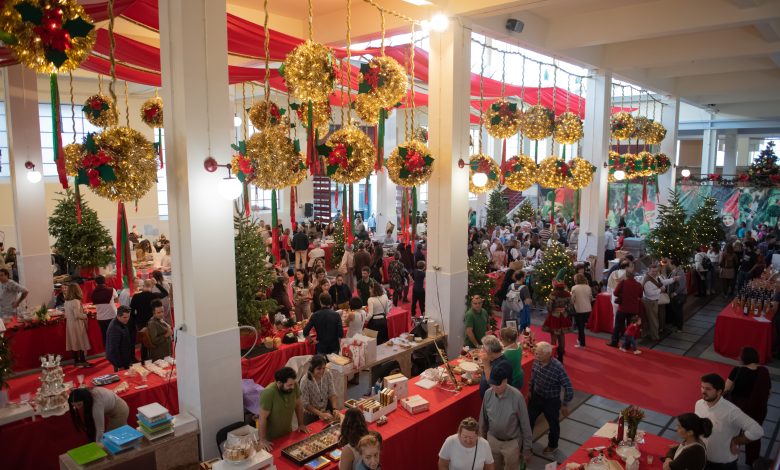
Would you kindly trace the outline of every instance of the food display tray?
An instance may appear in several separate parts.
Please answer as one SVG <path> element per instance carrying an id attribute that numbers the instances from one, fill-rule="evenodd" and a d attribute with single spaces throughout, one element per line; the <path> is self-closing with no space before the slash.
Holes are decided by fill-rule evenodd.
<path id="1" fill-rule="evenodd" d="M 337 447 L 340 434 L 340 425 L 332 425 L 319 432 L 311 435 L 300 441 L 283 449 L 281 454 L 294 462 L 298 465 L 302 465 L 332 450 Z"/>

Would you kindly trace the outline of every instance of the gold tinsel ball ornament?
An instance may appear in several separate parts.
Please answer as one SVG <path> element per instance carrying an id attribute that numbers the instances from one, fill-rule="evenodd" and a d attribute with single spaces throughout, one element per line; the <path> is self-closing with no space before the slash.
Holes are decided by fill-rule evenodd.
<path id="1" fill-rule="evenodd" d="M 651 124 L 649 129 L 645 138 L 645 142 L 652 145 L 661 143 L 666 136 L 667 130 L 661 123 L 653 121 Z"/>
<path id="2" fill-rule="evenodd" d="M 314 102 L 312 105 L 312 118 L 314 130 L 318 132 L 320 137 L 324 137 L 328 133 L 332 111 L 329 101 L 323 101 L 321 102 Z M 309 124 L 308 119 L 308 113 L 309 107 L 308 102 L 298 104 L 294 103 L 290 105 L 291 109 L 295 110 L 298 118 L 304 128 L 308 128 Z"/>
<path id="3" fill-rule="evenodd" d="M 261 132 L 253 134 L 246 143 L 247 157 L 250 161 L 254 170 L 253 184 L 265 189 L 282 189 L 290 185 L 299 169 L 300 158 L 293 141 L 289 138 L 287 126 L 283 124 L 264 128 Z"/>
<path id="4" fill-rule="evenodd" d="M 565 112 L 556 117 L 555 122 L 555 127 L 553 137 L 555 141 L 564 144 L 573 144 L 580 140 L 584 134 L 582 121 L 579 116 L 572 112 Z"/>
<path id="5" fill-rule="evenodd" d="M 634 126 L 635 130 L 632 137 L 645 141 L 650 130 L 653 121 L 647 117 L 641 116 L 637 116 L 634 120 Z"/>
<path id="6" fill-rule="evenodd" d="M 146 100 L 142 105 L 140 111 L 140 115 L 143 122 L 151 128 L 163 128 L 163 101 L 159 96 L 155 96 Z"/>
<path id="7" fill-rule="evenodd" d="M 82 144 L 76 143 L 72 143 L 64 146 L 63 150 L 65 158 L 65 165 L 66 173 L 68 176 L 77 177 L 81 165 L 83 152 L 83 148 Z"/>
<path id="8" fill-rule="evenodd" d="M 128 201 L 140 199 L 152 188 L 156 181 L 157 173 L 157 157 L 152 143 L 139 132 L 128 127 L 112 127 L 95 136 L 95 142 L 97 147 L 117 157 L 112 165 L 117 180 L 105 182 L 99 186 L 91 189 L 100 196 L 114 201 L 121 200 Z"/>
<path id="9" fill-rule="evenodd" d="M 17 59 L 23 64 L 39 73 L 46 74 L 54 74 L 74 70 L 86 59 L 95 42 L 95 30 L 93 21 L 76 0 L 6 0 L 0 14 L 0 29 L 5 33 L 3 41 Z"/>
<path id="10" fill-rule="evenodd" d="M 588 160 L 580 157 L 576 157 L 567 163 L 571 171 L 571 178 L 568 178 L 565 182 L 565 186 L 575 190 L 584 188 L 591 184 L 596 167 L 591 164 Z"/>
<path id="11" fill-rule="evenodd" d="M 671 167 L 671 162 L 669 158 L 666 154 L 662 153 L 654 154 L 656 169 L 656 173 L 659 175 L 665 174 Z"/>
<path id="12" fill-rule="evenodd" d="M 512 191 L 523 191 L 528 189 L 536 182 L 537 166 L 535 162 L 530 156 L 524 155 L 514 156 L 506 161 L 504 170 L 504 182 Z"/>
<path id="13" fill-rule="evenodd" d="M 622 165 L 620 163 L 620 154 L 612 150 L 608 151 L 608 165 L 609 169 L 608 176 L 608 182 L 612 183 L 617 181 L 614 176 L 614 172 L 618 170 L 618 169 L 622 169 Z"/>
<path id="14" fill-rule="evenodd" d="M 483 123 L 486 127 L 488 134 L 496 138 L 505 139 L 518 133 L 520 129 L 522 121 L 522 113 L 518 108 L 516 103 L 512 103 L 503 97 L 491 104 L 485 112 L 483 118 Z"/>
<path id="15" fill-rule="evenodd" d="M 365 123 L 372 126 L 378 124 L 379 120 L 381 107 L 377 99 L 368 94 L 359 94 L 356 98 L 352 105 L 359 118 Z"/>
<path id="16" fill-rule="evenodd" d="M 628 139 L 634 135 L 635 129 L 635 122 L 633 116 L 627 112 L 619 112 L 612 115 L 610 119 L 610 128 L 613 139 L 620 140 Z"/>
<path id="17" fill-rule="evenodd" d="M 298 163 L 297 169 L 293 175 L 290 182 L 290 186 L 296 186 L 304 181 L 308 175 L 308 168 L 305 164 L 305 160 L 304 156 L 299 153 L 296 158 Z"/>
<path id="18" fill-rule="evenodd" d="M 656 173 L 656 168 L 655 157 L 650 152 L 644 151 L 636 155 L 636 164 L 637 168 L 636 175 L 644 177 L 651 176 Z"/>
<path id="19" fill-rule="evenodd" d="M 554 112 L 540 105 L 535 105 L 526 109 L 522 116 L 521 130 L 524 136 L 532 140 L 542 140 L 552 135 L 554 128 Z"/>
<path id="20" fill-rule="evenodd" d="M 335 71 L 334 66 L 335 62 L 332 50 L 323 44 L 308 40 L 298 46 L 286 56 L 283 66 L 283 76 L 290 91 L 296 99 L 305 102 L 322 102 L 327 101 L 334 88 Z"/>
<path id="21" fill-rule="evenodd" d="M 349 184 L 358 182 L 366 178 L 372 172 L 375 159 L 376 151 L 373 146 L 372 140 L 363 132 L 352 124 L 334 132 L 327 140 L 325 146 L 318 146 L 318 153 L 325 157 L 326 172 L 332 180 L 342 184 Z"/>
<path id="22" fill-rule="evenodd" d="M 85 117 L 89 123 L 98 127 L 105 128 L 111 127 L 116 125 L 118 121 L 118 115 L 113 100 L 109 97 L 101 93 L 97 93 L 87 98 L 82 108 Z"/>
<path id="23" fill-rule="evenodd" d="M 275 126 L 281 124 L 287 125 L 289 122 L 284 109 L 281 109 L 275 102 L 262 100 L 252 105 L 249 110 L 248 113 L 249 120 L 256 129 L 262 129 L 268 126 Z"/>
<path id="24" fill-rule="evenodd" d="M 404 187 L 413 187 L 427 182 L 431 177 L 433 170 L 433 164 L 434 160 L 427 146 L 422 141 L 416 140 L 410 140 L 403 143 L 392 151 L 387 161 L 388 174 L 390 178 L 396 185 Z"/>
<path id="25" fill-rule="evenodd" d="M 359 93 L 369 95 L 380 107 L 389 108 L 394 106 L 405 98 L 409 84 L 405 69 L 393 58 L 385 56 L 372 58 L 368 63 L 363 63 L 360 68 Z"/>
<path id="26" fill-rule="evenodd" d="M 571 169 L 568 164 L 562 158 L 552 155 L 544 159 L 539 165 L 537 181 L 542 187 L 553 189 L 564 187 L 567 181 L 571 176 Z"/>
<path id="27" fill-rule="evenodd" d="M 489 192 L 498 186 L 499 182 L 499 175 L 500 169 L 498 165 L 490 156 L 480 153 L 470 156 L 469 165 L 469 191 L 474 194 L 479 194 Z M 487 177 L 487 181 L 485 185 L 481 187 L 476 186 L 473 181 L 474 177 L 478 173 L 484 173 Z"/>

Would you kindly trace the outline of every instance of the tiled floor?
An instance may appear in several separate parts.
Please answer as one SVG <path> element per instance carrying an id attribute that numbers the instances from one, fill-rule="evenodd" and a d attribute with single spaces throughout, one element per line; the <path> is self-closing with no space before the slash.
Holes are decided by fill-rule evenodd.
<path id="1" fill-rule="evenodd" d="M 528 467 L 531 470 L 540 470 L 554 460 L 561 463 L 578 448 L 605 422 L 616 418 L 619 411 L 629 405 L 598 396 L 577 392 L 574 401 L 570 407 L 571 413 L 567 418 L 561 421 L 561 438 L 557 452 L 553 455 L 544 455 L 542 451 L 546 445 L 547 424 L 541 416 L 534 430 L 534 456 Z M 697 357 L 736 365 L 736 361 L 718 355 L 712 348 L 714 326 L 717 315 L 726 306 L 726 300 L 718 296 L 705 303 L 697 298 L 697 304 L 702 306 L 685 322 L 683 331 L 667 335 L 657 342 L 643 340 L 642 346 L 681 355 Z M 778 424 L 780 420 L 780 363 L 776 361 L 768 365 L 773 381 L 773 392 L 770 398 L 768 415 L 764 423 L 765 435 L 762 441 L 762 455 L 772 458 L 777 455 L 780 445 L 780 431 Z M 652 433 L 676 440 L 676 423 L 673 417 L 646 409 L 646 417 L 640 428 Z M 605 340 L 609 335 L 602 333 L 591 335 Z M 745 464 L 741 468 L 748 468 Z"/>

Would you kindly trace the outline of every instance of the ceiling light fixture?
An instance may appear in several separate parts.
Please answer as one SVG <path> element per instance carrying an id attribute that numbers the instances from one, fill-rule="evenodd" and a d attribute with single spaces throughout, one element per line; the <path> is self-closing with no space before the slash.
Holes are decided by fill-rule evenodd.
<path id="1" fill-rule="evenodd" d="M 484 187 L 487 183 L 488 181 L 488 177 L 485 173 L 479 172 L 472 174 L 472 181 L 474 185 L 475 186 L 479 188 L 480 188 Z"/>
<path id="2" fill-rule="evenodd" d="M 26 175 L 27 179 L 30 183 L 36 184 L 42 180 L 42 175 L 39 171 L 35 170 L 35 165 L 30 161 L 25 162 L 25 167 L 28 171 Z"/>
<path id="3" fill-rule="evenodd" d="M 218 168 L 223 167 L 228 169 L 228 177 L 224 178 L 219 181 L 217 189 L 220 195 L 225 199 L 231 201 L 239 197 L 243 192 L 243 184 L 238 179 L 233 177 L 231 171 L 231 164 L 219 164 L 214 157 L 208 157 L 204 162 L 204 169 L 211 173 L 215 172 Z"/>

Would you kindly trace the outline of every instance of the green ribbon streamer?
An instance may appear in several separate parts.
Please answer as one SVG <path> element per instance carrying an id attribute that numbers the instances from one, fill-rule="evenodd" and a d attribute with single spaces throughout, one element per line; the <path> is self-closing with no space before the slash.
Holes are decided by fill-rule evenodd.
<path id="1" fill-rule="evenodd" d="M 64 189 L 68 188 L 68 180 L 65 171 L 65 166 L 64 157 L 61 153 L 62 147 L 60 137 L 60 104 L 57 75 L 52 73 L 50 76 L 50 93 L 52 128 L 53 158 L 56 164 L 59 181 Z"/>
<path id="2" fill-rule="evenodd" d="M 273 189 L 271 194 L 272 212 L 272 218 L 271 222 L 272 224 L 272 228 L 276 228 L 278 226 L 278 222 L 277 217 L 278 217 L 277 210 L 277 194 L 276 189 Z"/>
<path id="3" fill-rule="evenodd" d="M 412 244 L 416 238 L 417 213 L 417 195 L 416 186 L 413 186 L 411 192 L 412 215 L 411 216 L 411 224 Z"/>

